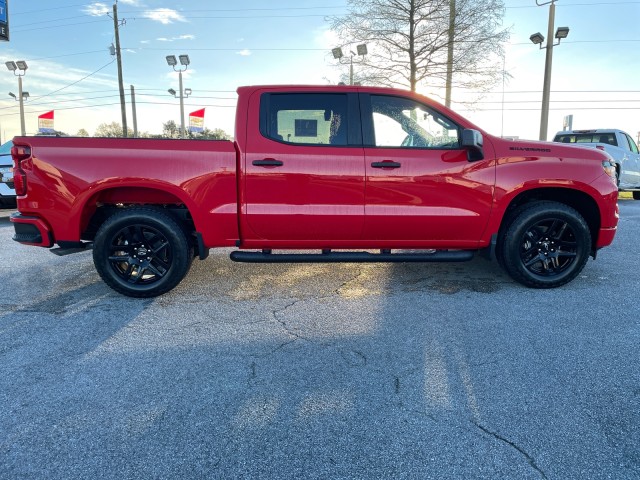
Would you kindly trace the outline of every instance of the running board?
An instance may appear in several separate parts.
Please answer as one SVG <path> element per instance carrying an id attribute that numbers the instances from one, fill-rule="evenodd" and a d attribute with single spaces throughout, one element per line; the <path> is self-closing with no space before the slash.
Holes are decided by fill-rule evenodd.
<path id="1" fill-rule="evenodd" d="M 307 253 L 301 254 L 289 253 L 275 254 L 268 250 L 264 250 L 260 252 L 235 251 L 230 254 L 231 260 L 236 262 L 259 263 L 328 263 L 351 262 L 460 262 L 472 260 L 474 255 L 474 251 L 464 250 L 455 250 L 429 251 L 418 253 L 393 253 L 389 250 L 383 250 L 379 253 L 361 252 L 334 252 L 325 250 L 321 253 L 315 254 Z"/>

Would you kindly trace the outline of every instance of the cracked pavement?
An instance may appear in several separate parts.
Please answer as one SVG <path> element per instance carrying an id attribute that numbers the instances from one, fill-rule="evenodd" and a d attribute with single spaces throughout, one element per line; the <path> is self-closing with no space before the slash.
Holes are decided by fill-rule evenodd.
<path id="1" fill-rule="evenodd" d="M 495 264 L 479 259 L 460 264 L 352 264 L 268 265 L 232 263 L 226 250 L 214 251 L 205 262 L 195 261 L 187 278 L 173 291 L 157 299 L 135 300 L 115 294 L 98 279 L 89 252 L 62 257 L 12 242 L 8 211 L 0 211 L 0 282 L 0 478 L 220 478 L 593 479 L 640 479 L 640 305 L 637 297 L 640 290 L 640 202 L 622 200 L 620 230 L 612 247 L 600 251 L 597 261 L 589 261 L 581 277 L 562 289 L 530 290 L 513 283 Z"/>

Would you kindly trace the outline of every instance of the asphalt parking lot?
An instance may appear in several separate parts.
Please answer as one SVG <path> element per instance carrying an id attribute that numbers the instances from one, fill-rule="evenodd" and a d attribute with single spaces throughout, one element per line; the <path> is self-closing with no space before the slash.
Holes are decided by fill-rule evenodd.
<path id="1" fill-rule="evenodd" d="M 185 281 L 170 293 L 152 300 L 136 300 L 117 295 L 99 280 L 89 252 L 62 257 L 14 243 L 7 210 L 0 213 L 0 479 L 152 478 L 557 479 L 638 479 L 640 474 L 640 201 L 621 200 L 621 221 L 615 243 L 589 262 L 579 279 L 557 290 L 531 290 L 514 283 L 493 264 L 481 259 L 462 264 L 394 264 L 268 265 L 235 264 L 228 259 L 229 250 L 216 251 L 204 262 L 195 262 Z"/>

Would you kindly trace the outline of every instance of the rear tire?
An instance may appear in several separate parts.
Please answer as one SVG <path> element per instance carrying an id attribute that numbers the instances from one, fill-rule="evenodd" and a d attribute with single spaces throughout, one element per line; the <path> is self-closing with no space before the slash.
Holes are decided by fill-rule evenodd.
<path id="1" fill-rule="evenodd" d="M 526 205 L 514 214 L 502 240 L 501 251 L 504 268 L 513 279 L 526 286 L 536 288 L 554 288 L 566 284 L 579 275 L 586 263 L 592 247 L 590 230 L 583 217 L 574 209 L 558 202 L 545 201 Z"/>
<path id="2" fill-rule="evenodd" d="M 169 291 L 179 284 L 189 270 L 193 257 L 193 249 L 183 229 L 172 216 L 158 208 L 148 207 L 134 207 L 121 210 L 109 217 L 97 231 L 94 242 L 93 257 L 96 269 L 106 284 L 116 291 L 128 296 L 142 298 L 158 296 Z"/>

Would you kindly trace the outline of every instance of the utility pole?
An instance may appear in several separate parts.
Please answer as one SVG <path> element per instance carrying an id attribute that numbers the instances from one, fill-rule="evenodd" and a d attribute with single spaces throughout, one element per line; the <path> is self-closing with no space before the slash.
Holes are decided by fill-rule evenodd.
<path id="1" fill-rule="evenodd" d="M 447 62 L 446 81 L 445 106 L 450 108 L 451 104 L 452 77 L 453 75 L 453 58 L 454 52 L 455 30 L 456 4 L 455 0 L 449 0 L 449 24 L 448 39 Z"/>
<path id="2" fill-rule="evenodd" d="M 124 88 L 123 82 L 121 50 L 120 46 L 119 31 L 119 25 L 117 13 L 117 0 L 116 1 L 113 6 L 113 15 L 115 35 L 115 46 L 117 62 L 118 77 L 122 119 L 123 133 L 123 137 L 127 137 L 128 128 L 127 130 L 126 108 Z"/>
<path id="3" fill-rule="evenodd" d="M 131 97 L 132 108 L 133 130 L 133 138 L 137 138 L 138 134 L 137 125 L 137 115 L 136 111 L 135 94 L 135 90 L 134 85 L 130 85 Z"/>

